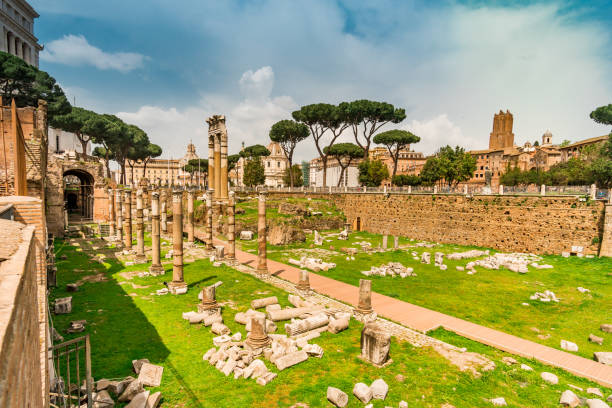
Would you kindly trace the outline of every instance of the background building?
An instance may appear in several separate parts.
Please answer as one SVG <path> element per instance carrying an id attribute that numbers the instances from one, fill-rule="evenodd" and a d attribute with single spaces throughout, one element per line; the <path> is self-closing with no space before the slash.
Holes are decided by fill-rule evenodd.
<path id="1" fill-rule="evenodd" d="M 146 171 L 145 164 L 141 162 L 136 163 L 132 168 L 126 160 L 126 184 L 132 184 L 132 180 L 136 186 L 141 179 L 146 177 L 150 183 L 156 184 L 160 182 L 163 184 L 181 184 L 198 183 L 199 180 L 203 186 L 205 180 L 203 174 L 198 180 L 198 173 L 192 174 L 181 170 L 190 160 L 199 158 L 194 145 L 191 142 L 187 147 L 186 155 L 179 159 L 150 159 L 146 164 Z"/>
<path id="2" fill-rule="evenodd" d="M 267 149 L 271 152 L 269 156 L 261 158 L 265 174 L 265 185 L 271 187 L 285 187 L 283 179 L 286 170 L 289 166 L 289 162 L 284 153 L 279 143 L 272 142 L 267 145 Z M 243 186 L 244 167 L 246 163 L 246 158 L 240 158 L 234 169 L 230 171 L 230 179 L 233 184 L 237 186 Z"/>
<path id="3" fill-rule="evenodd" d="M 38 67 L 39 63 L 39 52 L 44 48 L 38 43 L 38 39 L 34 35 L 34 19 L 38 18 L 39 14 L 24 0 L 2 0 L 0 10 L 0 23 L 2 27 L 2 38 L 0 41 L 0 50 L 16 56 L 22 59 L 32 65 Z"/>
<path id="4" fill-rule="evenodd" d="M 92 143 L 90 142 L 87 146 L 87 152 L 82 152 L 82 145 L 77 137 L 74 133 L 67 132 L 49 127 L 48 131 L 49 137 L 49 152 L 52 153 L 60 154 L 73 151 L 77 153 L 84 153 L 87 155 L 91 155 L 91 149 Z"/>

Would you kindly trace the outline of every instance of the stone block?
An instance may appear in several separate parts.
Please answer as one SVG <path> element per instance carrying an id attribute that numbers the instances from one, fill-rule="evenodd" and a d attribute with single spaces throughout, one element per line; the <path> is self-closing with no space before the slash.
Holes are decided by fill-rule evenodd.
<path id="1" fill-rule="evenodd" d="M 308 359 L 308 355 L 305 351 L 301 350 L 302 351 L 298 351 L 291 353 L 287 354 L 275 360 L 274 364 L 275 364 L 277 368 L 281 371 L 287 368 L 300 363 Z"/>
<path id="2" fill-rule="evenodd" d="M 161 381 L 163 373 L 163 367 L 161 366 L 148 363 L 144 363 L 140 369 L 140 373 L 138 379 L 143 385 L 148 386 L 157 387 L 161 385 Z"/>
<path id="3" fill-rule="evenodd" d="M 381 326 L 376 323 L 369 323 L 364 326 L 361 335 L 361 356 L 364 360 L 368 361 L 377 366 L 382 366 L 389 360 L 390 338 L 390 334 Z"/>

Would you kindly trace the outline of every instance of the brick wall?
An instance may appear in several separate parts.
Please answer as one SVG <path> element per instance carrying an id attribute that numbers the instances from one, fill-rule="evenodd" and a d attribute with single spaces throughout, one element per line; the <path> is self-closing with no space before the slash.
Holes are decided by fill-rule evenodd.
<path id="1" fill-rule="evenodd" d="M 34 408 L 46 406 L 46 389 L 43 385 L 44 381 L 41 377 L 39 330 L 37 314 L 37 288 L 36 269 L 37 246 L 34 226 L 25 226 L 9 221 L 4 221 L 3 227 L 4 231 L 12 224 L 20 225 L 10 237 L 3 237 L 3 245 L 6 245 L 8 240 L 20 241 L 15 253 L 8 259 L 0 263 L 0 286 L 2 293 L 0 300 L 0 406 L 10 408 L 30 407 Z"/>
<path id="2" fill-rule="evenodd" d="M 44 215 L 44 209 L 42 200 L 36 198 L 23 196 L 8 196 L 6 197 L 0 197 L 0 205 L 13 204 L 14 212 L 14 221 L 30 226 L 34 227 L 33 244 L 33 255 L 35 259 L 37 293 L 35 298 L 37 301 L 37 315 L 39 330 L 39 339 L 38 343 L 40 346 L 39 355 L 40 365 L 45 386 L 48 387 L 47 375 L 48 359 L 47 344 L 48 334 L 47 301 L 46 291 L 47 287 L 46 250 L 47 230 Z M 46 387 L 44 392 L 48 394 Z"/>
<path id="3" fill-rule="evenodd" d="M 396 235 L 437 242 L 488 247 L 504 251 L 530 252 L 541 254 L 569 251 L 573 245 L 583 246 L 585 253 L 598 253 L 599 245 L 593 242 L 595 237 L 601 240 L 604 227 L 604 203 L 600 201 L 580 202 L 577 197 L 557 196 L 503 196 L 487 195 L 468 197 L 457 195 L 430 195 L 386 194 L 376 193 L 306 195 L 302 194 L 272 193 L 270 197 L 295 196 L 332 199 L 343 212 L 355 229 L 358 218 L 362 230 L 374 233 Z"/>

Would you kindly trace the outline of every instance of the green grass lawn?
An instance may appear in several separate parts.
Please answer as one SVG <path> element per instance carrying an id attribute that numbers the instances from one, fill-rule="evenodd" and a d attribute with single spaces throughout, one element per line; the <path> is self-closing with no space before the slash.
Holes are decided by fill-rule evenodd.
<path id="1" fill-rule="evenodd" d="M 369 254 L 361 252 L 356 255 L 354 261 L 347 261 L 345 254 L 333 252 L 324 256 L 325 260 L 336 263 L 337 267 L 321 274 L 358 287 L 359 279 L 371 279 L 373 291 L 493 328 L 559 349 L 561 339 L 572 341 L 580 347 L 577 354 L 591 359 L 594 351 L 612 351 L 612 334 L 604 333 L 599 330 L 600 323 L 612 323 L 610 300 L 612 296 L 612 258 L 565 258 L 558 256 L 544 256 L 543 262 L 555 266 L 551 269 L 536 269 L 530 266 L 527 274 L 519 274 L 505 269 L 491 270 L 476 266 L 476 275 L 467 275 L 465 271 L 456 271 L 456 266 L 465 264 L 472 259 L 453 261 L 445 259 L 448 269 L 444 272 L 433 265 L 434 251 L 448 253 L 477 248 L 452 245 L 440 245 L 433 248 L 411 248 L 395 251 Z M 375 276 L 367 277 L 360 272 L 390 262 L 399 262 L 408 267 L 413 267 L 418 276 L 405 279 Z M 268 246 L 268 256 L 272 259 L 287 263 L 290 257 L 299 258 L 299 248 L 310 248 L 313 241 L 312 233 L 305 243 L 278 247 Z M 382 244 L 382 236 L 360 232 L 351 233 L 349 241 L 342 241 L 330 236 L 331 241 L 318 248 L 327 249 L 332 245 L 336 251 L 360 241 L 369 241 L 376 247 Z M 562 300 L 558 303 L 545 303 L 528 299 L 532 294 L 550 289 Z M 430 252 L 432 264 L 426 265 L 412 258 L 412 250 L 420 254 L 425 251 Z M 600 346 L 587 341 L 590 333 L 604 338 L 604 345 Z M 244 249 L 255 252 L 256 242 L 239 241 Z M 576 290 L 579 286 L 589 289 L 590 293 L 584 294 Z M 415 244 L 407 239 L 400 238 L 400 245 Z M 393 238 L 389 237 L 389 247 L 393 247 Z"/>
<path id="2" fill-rule="evenodd" d="M 430 348 L 414 348 L 409 343 L 392 341 L 391 354 L 394 362 L 386 368 L 378 369 L 358 359 L 361 324 L 352 319 L 350 329 L 337 335 L 326 333 L 312 342 L 321 345 L 326 351 L 322 359 L 311 358 L 306 362 L 279 373 L 278 377 L 264 388 L 251 380 L 237 380 L 227 377 L 202 360 L 202 356 L 212 345 L 212 334 L 208 328 L 183 321 L 180 313 L 195 309 L 200 288 L 220 280 L 225 283 L 217 289 L 217 301 L 226 303 L 223 312 L 226 324 L 234 331 L 241 330 L 245 336 L 244 327 L 233 321 L 235 312 L 248 310 L 251 299 L 275 294 L 283 306 L 287 305 L 287 294 L 281 290 L 228 267 L 212 267 L 208 260 L 199 260 L 185 265 L 185 278 L 190 291 L 184 296 L 150 296 L 152 292 L 163 287 L 163 281 L 171 280 L 171 264 L 166 264 L 166 276 L 127 279 L 124 272 L 148 270 L 149 264 L 126 267 L 111 255 L 111 250 L 90 251 L 88 241 L 79 239 L 79 248 L 57 239 L 55 248 L 58 255 L 67 255 L 67 260 L 58 260 L 58 287 L 51 291 L 50 299 L 73 295 L 73 313 L 66 315 L 53 316 L 55 327 L 68 339 L 88 333 L 91 338 L 93 375 L 95 379 L 123 377 L 132 374 L 131 363 L 133 359 L 146 358 L 165 367 L 162 383 L 159 389 L 164 395 L 162 407 L 288 407 L 298 402 L 308 403 L 310 407 L 330 407 L 324 396 L 329 385 L 337 387 L 350 394 L 356 382 L 370 383 L 381 376 L 389 385 L 390 391 L 386 401 L 374 401 L 374 407 L 397 406 L 400 400 L 408 401 L 410 407 L 438 407 L 446 401 L 458 408 L 491 405 L 484 400 L 503 396 L 511 407 L 556 406 L 560 395 L 569 383 L 584 388 L 594 385 L 587 381 L 525 359 L 517 359 L 535 368 L 533 372 L 522 371 L 518 366 L 507 366 L 500 361 L 506 354 L 442 331 L 436 331 L 435 336 L 462 347 L 485 354 L 497 363 L 497 368 L 479 378 L 461 372 Z M 101 272 L 105 281 L 84 283 L 76 293 L 67 293 L 64 285 Z M 86 333 L 69 335 L 63 333 L 70 320 L 87 319 Z M 561 382 L 556 387 L 545 383 L 539 377 L 541 370 L 558 374 Z M 97 253 L 105 253 L 109 256 L 104 264 L 93 262 L 92 257 Z M 352 395 L 348 407 L 364 407 Z M 406 378 L 401 383 L 395 378 L 399 373 Z M 88 240 L 95 245 L 100 245 L 97 240 Z"/>

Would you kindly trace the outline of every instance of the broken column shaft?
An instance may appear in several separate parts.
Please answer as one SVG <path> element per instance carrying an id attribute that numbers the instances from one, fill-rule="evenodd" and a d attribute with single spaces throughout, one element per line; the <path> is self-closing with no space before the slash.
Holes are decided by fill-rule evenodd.
<path id="1" fill-rule="evenodd" d="M 160 200 L 161 200 L 160 205 L 160 216 L 161 222 L 160 226 L 161 228 L 161 232 L 166 233 L 167 233 L 167 191 L 164 187 L 161 191 Z"/>
<path id="2" fill-rule="evenodd" d="M 191 189 L 187 193 L 187 242 L 193 245 L 194 241 L 194 193 Z"/>
<path id="3" fill-rule="evenodd" d="M 164 270 L 161 264 L 160 231 L 159 197 L 159 192 L 154 190 L 151 194 L 151 200 L 152 224 L 151 228 L 152 234 L 152 264 L 149 270 L 152 275 L 156 276 L 164 273 Z"/>
<path id="4" fill-rule="evenodd" d="M 265 193 L 260 193 L 258 200 L 258 260 L 257 273 L 261 275 L 268 274 L 267 261 L 267 252 L 266 247 L 267 243 L 266 230 L 266 200 Z"/>
<path id="5" fill-rule="evenodd" d="M 108 190 L 109 216 L 109 235 L 108 233 L 109 240 L 114 240 L 115 238 L 115 222 L 116 224 L 115 217 L 115 213 L 114 196 L 113 191 L 110 187 Z"/>
<path id="6" fill-rule="evenodd" d="M 116 244 L 117 248 L 122 248 L 123 232 L 123 220 L 122 213 L 123 209 L 122 200 L 122 193 L 118 188 L 115 192 L 116 214 L 116 239 L 117 243 Z"/>
<path id="7" fill-rule="evenodd" d="M 359 284 L 359 299 L 357 308 L 355 310 L 356 313 L 363 314 L 369 314 L 373 312 L 371 304 L 371 281 L 364 279 L 360 279 Z"/>
<path id="8" fill-rule="evenodd" d="M 143 197 L 143 193 L 142 189 L 138 189 L 136 195 L 136 221 L 137 241 L 136 260 L 141 262 L 146 261 L 146 258 L 144 250 L 144 230 Z"/>
<path id="9" fill-rule="evenodd" d="M 213 228 L 212 224 L 213 220 L 213 214 L 212 199 L 214 192 L 212 189 L 208 189 L 206 193 L 206 246 L 207 250 L 213 250 L 214 247 L 213 242 Z"/>
<path id="10" fill-rule="evenodd" d="M 228 212 L 228 249 L 227 258 L 231 261 L 235 260 L 235 194 L 232 190 L 229 194 L 229 198 L 227 210 Z"/>
<path id="11" fill-rule="evenodd" d="M 128 189 L 124 191 L 124 234 L 125 232 L 124 241 L 124 245 L 126 250 L 132 250 L 132 216 L 131 211 L 132 205 L 131 194 L 131 190 Z"/>
<path id="12" fill-rule="evenodd" d="M 176 294 L 182 294 L 187 292 L 187 287 L 183 278 L 183 235 L 182 212 L 182 191 L 173 191 L 173 220 L 172 224 L 173 236 L 173 281 L 168 283 L 168 287 L 171 293 Z"/>

